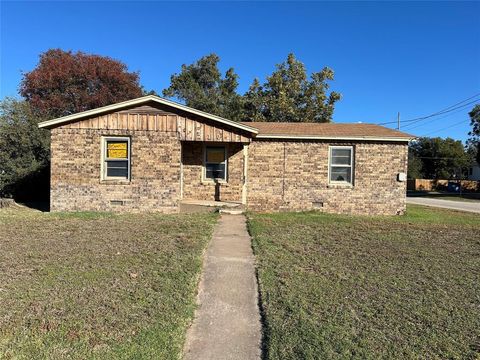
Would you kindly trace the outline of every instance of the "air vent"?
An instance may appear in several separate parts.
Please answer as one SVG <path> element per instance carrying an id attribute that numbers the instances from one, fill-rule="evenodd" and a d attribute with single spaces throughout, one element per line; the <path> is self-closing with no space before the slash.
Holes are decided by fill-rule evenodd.
<path id="1" fill-rule="evenodd" d="M 322 201 L 318 201 L 316 202 L 312 202 L 313 209 L 314 208 L 323 208 L 324 204 Z"/>
<path id="2" fill-rule="evenodd" d="M 120 200 L 111 200 L 110 203 L 111 205 L 118 206 L 122 206 L 126 203 L 124 201 Z"/>

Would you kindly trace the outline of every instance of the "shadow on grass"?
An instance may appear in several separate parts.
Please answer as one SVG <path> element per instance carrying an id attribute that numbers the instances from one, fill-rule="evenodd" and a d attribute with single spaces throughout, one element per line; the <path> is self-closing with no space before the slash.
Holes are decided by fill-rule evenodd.
<path id="1" fill-rule="evenodd" d="M 30 209 L 37 210 L 43 212 L 49 212 L 50 210 L 50 205 L 48 201 L 28 201 L 24 202 L 18 202 L 18 204 L 19 204 L 26 207 Z"/>
<path id="2" fill-rule="evenodd" d="M 45 212 L 50 210 L 49 202 L 50 192 L 50 167 L 45 165 L 18 178 L 11 181 L 0 188 L 0 197 L 13 198 L 16 203 L 35 210 Z"/>

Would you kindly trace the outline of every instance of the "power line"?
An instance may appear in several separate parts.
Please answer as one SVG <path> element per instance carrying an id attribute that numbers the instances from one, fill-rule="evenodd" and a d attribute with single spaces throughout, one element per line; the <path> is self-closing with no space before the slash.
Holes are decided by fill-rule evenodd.
<path id="1" fill-rule="evenodd" d="M 461 110 L 465 110 L 465 109 L 470 107 L 470 105 L 475 103 L 479 101 L 480 99 L 475 99 L 477 100 L 472 101 L 460 106 L 452 108 L 452 109 L 446 111 L 438 112 L 438 113 L 423 117 L 414 119 L 406 120 L 403 122 L 409 122 L 412 124 L 417 123 L 421 121 L 425 120 L 432 117 L 441 115 L 455 111 L 460 109 Z"/>
<path id="2" fill-rule="evenodd" d="M 451 108 L 461 104 L 480 95 L 480 93 L 478 93 L 468 98 L 453 105 L 451 105 L 451 106 L 444 109 L 445 110 L 447 110 Z M 443 110 L 439 111 L 442 112 Z M 476 101 L 475 99 L 474 101 Z"/>
<path id="3" fill-rule="evenodd" d="M 459 125 L 465 122 L 469 122 L 471 120 L 463 120 L 459 122 L 458 122 L 446 127 L 439 129 L 436 130 L 425 134 L 422 136 L 430 135 L 434 133 L 436 133 L 453 127 L 457 125 Z"/>
<path id="4" fill-rule="evenodd" d="M 453 111 L 460 110 L 458 109 L 463 110 L 467 108 L 472 104 L 477 103 L 480 99 L 475 100 L 467 103 L 460 106 L 455 107 L 448 110 L 441 111 L 433 114 L 422 117 L 410 119 L 402 121 L 402 123 L 409 122 L 413 124 L 414 123 L 430 118 L 452 112 Z M 396 121 L 392 121 L 388 122 L 380 123 L 378 125 L 394 124 L 398 122 Z"/>
<path id="5" fill-rule="evenodd" d="M 432 114 L 420 117 L 409 119 L 402 121 L 402 123 L 409 122 L 416 122 L 430 118 L 436 116 L 448 113 L 468 106 L 480 100 L 480 99 L 478 99 L 465 103 L 467 101 L 477 97 L 480 95 L 480 93 L 478 93 L 468 98 L 456 103 L 436 112 L 432 113 Z M 377 125 L 385 125 L 397 123 L 397 121 L 392 121 L 388 122 L 380 123 Z"/>
<path id="6" fill-rule="evenodd" d="M 405 128 L 408 128 L 409 131 L 416 128 L 420 127 L 442 119 L 452 116 L 456 114 L 464 111 L 464 109 L 460 109 L 452 113 L 450 113 L 446 115 L 439 118 L 435 118 L 431 119 L 430 120 L 420 124 L 412 123 L 405 125 Z M 413 128 L 412 126 L 413 124 Z"/>
<path id="7" fill-rule="evenodd" d="M 452 108 L 457 106 L 480 95 L 480 93 L 478 93 L 470 97 L 459 102 L 439 111 L 434 113 L 430 115 L 425 116 L 407 120 L 405 121 L 411 121 L 418 120 L 442 114 L 454 110 Z M 460 106 L 465 106 L 475 102 L 479 100 L 477 99 L 472 101 L 467 104 L 462 105 Z"/>

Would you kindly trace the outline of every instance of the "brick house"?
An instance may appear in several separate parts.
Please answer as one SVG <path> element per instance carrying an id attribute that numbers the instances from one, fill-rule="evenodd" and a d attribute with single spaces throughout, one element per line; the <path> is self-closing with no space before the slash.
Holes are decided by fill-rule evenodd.
<path id="1" fill-rule="evenodd" d="M 91 210 L 96 211 L 146 211 L 177 212 L 182 201 L 205 200 L 243 203 L 251 211 L 277 211 L 318 209 L 326 212 L 364 214 L 402 214 L 405 210 L 407 159 L 408 143 L 412 136 L 398 131 L 370 124 L 264 123 L 239 123 L 222 118 L 155 96 L 147 96 L 43 122 L 38 125 L 51 130 L 51 211 Z"/>

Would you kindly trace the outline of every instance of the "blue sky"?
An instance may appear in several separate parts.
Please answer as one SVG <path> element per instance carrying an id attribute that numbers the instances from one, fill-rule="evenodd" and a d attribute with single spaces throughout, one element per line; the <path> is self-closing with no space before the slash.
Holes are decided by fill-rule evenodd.
<path id="1" fill-rule="evenodd" d="M 434 113 L 480 92 L 480 2 L 202 2 L 7 2 L 1 1 L 1 36 L 0 97 L 16 96 L 22 71 L 29 71 L 37 64 L 39 54 L 50 48 L 59 48 L 111 56 L 126 63 L 131 71 L 140 71 L 142 85 L 148 90 L 153 89 L 160 93 L 169 83 L 170 75 L 179 71 L 181 64 L 190 63 L 212 51 L 220 55 L 222 71 L 232 66 L 240 76 L 240 92 L 246 91 L 255 76 L 263 79 L 274 70 L 274 65 L 285 60 L 288 53 L 293 52 L 306 66 L 309 72 L 318 71 L 325 66 L 333 67 L 336 77 L 331 88 L 343 94 L 334 114 L 335 122 L 365 122 L 378 123 L 395 121 L 398 110 L 404 120 Z M 448 136 L 464 140 L 469 130 L 467 108 L 409 125 L 405 130 L 417 135 Z"/>

